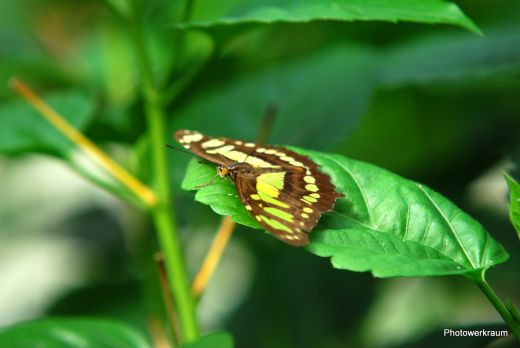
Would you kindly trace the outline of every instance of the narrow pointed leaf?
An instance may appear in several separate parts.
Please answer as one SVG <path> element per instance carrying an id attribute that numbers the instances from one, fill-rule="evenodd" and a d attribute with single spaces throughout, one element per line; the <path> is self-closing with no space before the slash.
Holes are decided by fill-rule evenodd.
<path id="1" fill-rule="evenodd" d="M 308 151 L 292 147 L 296 151 L 308 156 L 321 165 L 322 170 L 330 176 L 338 191 L 346 195 L 339 199 L 333 211 L 323 216 L 311 235 L 310 251 L 318 256 L 331 257 L 334 267 L 356 271 L 370 271 L 376 276 L 382 277 L 399 276 L 425 276 L 455 274 L 468 274 L 478 270 L 486 269 L 507 259 L 507 252 L 480 224 L 444 197 L 425 186 L 405 179 L 378 167 L 341 156 Z M 230 215 L 236 222 L 255 228 L 260 228 L 241 203 L 230 180 L 217 178 L 215 182 L 198 190 L 194 199 L 210 206 L 217 214 Z M 182 187 L 189 190 L 209 182 L 216 175 L 214 166 L 201 163 L 194 159 L 190 164 Z"/>
<path id="2" fill-rule="evenodd" d="M 217 25 L 233 25 L 247 23 L 305 22 L 320 20 L 339 21 L 387 21 L 391 22 L 404 21 L 433 24 L 447 24 L 456 25 L 478 33 L 479 29 L 460 9 L 456 4 L 439 0 L 324 0 L 320 1 L 312 0 L 289 1 L 285 0 L 230 1 L 218 2 L 208 0 L 196 1 L 191 17 L 192 21 L 181 26 L 184 27 L 209 27 Z"/>
<path id="3" fill-rule="evenodd" d="M 517 232 L 519 239 L 520 237 L 520 185 L 515 179 L 510 176 L 506 174 L 505 177 L 509 187 L 510 192 L 509 213 L 511 221 L 513 226 Z"/>
<path id="4" fill-rule="evenodd" d="M 0 153 L 9 154 L 16 154 L 30 152 L 48 153 L 57 156 L 65 157 L 74 145 L 26 102 L 21 99 L 0 106 Z M 84 94 L 76 91 L 67 91 L 44 96 L 43 99 L 71 124 L 77 129 L 82 130 L 87 126 L 93 115 L 94 108 L 91 99 Z"/>

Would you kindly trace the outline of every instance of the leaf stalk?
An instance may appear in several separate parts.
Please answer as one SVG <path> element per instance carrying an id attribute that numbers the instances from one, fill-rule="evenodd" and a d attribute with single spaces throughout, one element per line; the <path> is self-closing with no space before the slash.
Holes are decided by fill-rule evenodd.
<path id="1" fill-rule="evenodd" d="M 516 321 L 506 307 L 499 298 L 498 296 L 487 282 L 485 278 L 485 270 L 482 270 L 479 274 L 478 278 L 475 279 L 476 283 L 483 292 L 488 299 L 492 304 L 508 326 L 519 342 L 520 342 L 520 323 L 516 322 Z"/>

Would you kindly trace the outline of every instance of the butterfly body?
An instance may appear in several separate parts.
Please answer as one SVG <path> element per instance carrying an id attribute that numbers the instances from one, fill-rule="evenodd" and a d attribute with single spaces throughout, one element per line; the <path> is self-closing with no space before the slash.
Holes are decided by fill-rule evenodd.
<path id="1" fill-rule="evenodd" d="M 285 148 L 251 143 L 225 138 L 208 137 L 196 131 L 180 130 L 175 133 L 176 140 L 184 147 L 200 157 L 217 164 L 217 174 L 221 177 L 229 177 L 234 183 L 241 201 L 252 216 L 268 231 L 280 240 L 295 246 L 301 246 L 308 243 L 308 234 L 317 223 L 322 213 L 332 210 L 336 200 L 344 195 L 336 192 L 329 176 L 320 171 L 318 165 L 307 157 Z"/>

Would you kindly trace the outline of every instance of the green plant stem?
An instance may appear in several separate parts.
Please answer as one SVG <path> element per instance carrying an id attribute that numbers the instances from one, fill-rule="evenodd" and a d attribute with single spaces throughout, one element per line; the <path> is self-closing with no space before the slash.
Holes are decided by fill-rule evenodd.
<path id="1" fill-rule="evenodd" d="M 520 342 L 520 327 L 518 323 L 514 319 L 509 312 L 506 307 L 501 301 L 497 295 L 491 287 L 487 282 L 485 278 L 485 271 L 483 270 L 479 275 L 479 276 L 476 280 L 477 284 L 504 320 L 519 342 Z"/>
<path id="2" fill-rule="evenodd" d="M 148 133 L 151 150 L 154 186 L 159 203 L 152 210 L 153 219 L 157 230 L 159 242 L 163 254 L 168 275 L 168 279 L 176 307 L 182 336 L 180 342 L 193 340 L 198 337 L 199 332 L 195 312 L 194 300 L 191 294 L 188 278 L 174 216 L 170 186 L 168 182 L 166 153 L 164 149 L 166 128 L 165 123 L 165 116 L 159 94 L 154 85 L 152 77 L 151 66 L 145 45 L 139 14 L 140 13 L 139 0 L 134 0 L 132 24 L 135 44 L 142 77 L 143 93 L 145 101 L 145 111 L 149 128 Z"/>

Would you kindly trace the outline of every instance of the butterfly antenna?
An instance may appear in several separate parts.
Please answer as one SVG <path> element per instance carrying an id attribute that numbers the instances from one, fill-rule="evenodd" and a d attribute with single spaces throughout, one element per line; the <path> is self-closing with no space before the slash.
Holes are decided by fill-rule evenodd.
<path id="1" fill-rule="evenodd" d="M 191 156 L 193 156 L 193 154 L 191 152 L 187 151 L 182 148 L 178 148 L 173 146 L 169 144 L 164 145 L 168 148 L 181 152 L 187 154 Z"/>

